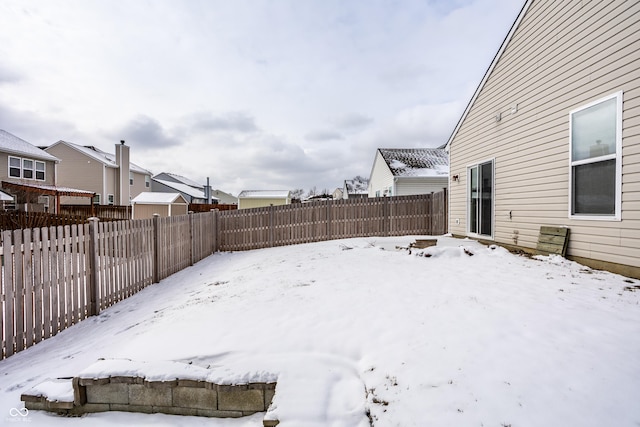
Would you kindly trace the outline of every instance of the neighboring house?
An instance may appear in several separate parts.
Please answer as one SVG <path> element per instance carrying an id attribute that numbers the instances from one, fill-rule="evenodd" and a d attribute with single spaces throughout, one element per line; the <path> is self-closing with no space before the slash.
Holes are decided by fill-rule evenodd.
<path id="1" fill-rule="evenodd" d="M 368 198 L 368 187 L 369 183 L 368 179 L 363 178 L 358 176 L 356 179 L 350 180 L 345 180 L 342 190 L 342 199 L 364 198 Z"/>
<path id="2" fill-rule="evenodd" d="M 46 148 L 47 152 L 61 159 L 57 177 L 59 185 L 83 189 L 97 193 L 93 203 L 104 205 L 130 205 L 130 200 L 141 193 L 151 191 L 151 181 L 152 173 L 130 161 L 130 147 L 121 142 L 115 145 L 115 154 L 106 153 L 92 146 L 84 146 L 65 141 L 59 141 Z M 67 198 L 63 200 L 63 204 L 76 204 L 84 202 L 76 198 Z"/>
<path id="3" fill-rule="evenodd" d="M 286 205 L 291 203 L 291 192 L 287 190 L 245 190 L 240 193 L 238 197 L 238 209 L 242 209 L 251 208 L 271 206 Z"/>
<path id="4" fill-rule="evenodd" d="M 218 204 L 237 205 L 238 203 L 238 198 L 230 194 L 217 189 L 216 190 L 212 190 L 212 197 L 218 199 Z"/>
<path id="5" fill-rule="evenodd" d="M 451 166 L 449 229 L 454 235 L 474 237 L 530 249 L 536 247 L 540 225 L 569 227 L 570 233 L 567 256 L 584 264 L 640 278 L 640 3 L 619 1 L 603 2 L 562 2 L 546 1 L 527 1 L 470 101 L 447 143 Z"/>
<path id="6" fill-rule="evenodd" d="M 152 218 L 156 213 L 161 217 L 165 217 L 181 215 L 186 215 L 188 212 L 188 201 L 179 193 L 143 192 L 132 199 L 132 219 L 145 219 Z"/>
<path id="7" fill-rule="evenodd" d="M 151 188 L 152 192 L 179 192 L 188 203 L 200 204 L 207 203 L 207 197 L 204 186 L 192 181 L 185 177 L 179 175 L 163 172 L 152 177 Z M 212 203 L 217 203 L 217 199 L 212 198 Z"/>
<path id="8" fill-rule="evenodd" d="M 368 197 L 401 196 L 405 195 L 426 194 L 441 191 L 448 186 L 449 168 L 448 154 L 444 149 L 434 148 L 394 149 L 381 149 L 377 150 L 369 180 L 368 191 Z"/>
<path id="9" fill-rule="evenodd" d="M 334 200 L 338 200 L 343 198 L 344 190 L 343 188 L 336 188 L 332 194 Z"/>
<path id="10" fill-rule="evenodd" d="M 56 186 L 56 165 L 61 161 L 57 157 L 4 130 L 0 130 L 0 182 L 23 184 L 30 187 L 37 186 Z M 44 211 L 49 205 L 49 198 L 38 193 L 18 194 L 14 188 L 10 189 L 4 188 L 2 198 L 3 206 L 14 207 L 23 210 L 29 210 Z M 21 196 L 15 198 L 15 205 L 13 196 Z"/>

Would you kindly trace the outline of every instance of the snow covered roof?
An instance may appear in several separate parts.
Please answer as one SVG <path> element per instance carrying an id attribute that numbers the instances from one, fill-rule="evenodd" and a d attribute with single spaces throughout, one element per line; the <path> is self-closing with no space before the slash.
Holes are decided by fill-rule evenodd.
<path id="1" fill-rule="evenodd" d="M 344 180 L 346 190 L 348 194 L 364 194 L 368 193 L 368 179 L 364 179 L 359 180 L 353 179 L 355 180 Z"/>
<path id="2" fill-rule="evenodd" d="M 449 161 L 447 152 L 443 149 L 433 148 L 417 148 L 413 149 L 378 149 L 393 175 L 396 177 L 446 177 L 449 173 Z"/>
<path id="3" fill-rule="evenodd" d="M 151 178 L 156 182 L 168 187 L 176 190 L 184 194 L 197 198 L 202 199 L 206 198 L 204 191 L 200 189 L 194 188 L 186 184 L 172 181 L 163 180 L 155 178 Z M 213 196 L 212 199 L 217 199 Z"/>
<path id="4" fill-rule="evenodd" d="M 35 192 L 40 192 L 41 194 L 58 195 L 84 197 L 92 197 L 95 193 L 91 191 L 78 189 L 67 187 L 45 184 L 26 183 L 22 182 L 18 183 L 16 182 L 2 181 L 2 186 L 6 189 L 25 190 Z"/>
<path id="5" fill-rule="evenodd" d="M 10 195 L 0 190 L 0 201 L 12 201 L 14 200 L 12 195 Z"/>
<path id="6" fill-rule="evenodd" d="M 84 146 L 66 141 L 62 141 L 62 140 L 53 145 L 64 144 L 75 149 L 80 152 L 104 164 L 109 167 L 117 168 L 117 164 L 115 154 L 107 153 L 93 146 Z M 132 162 L 130 162 L 130 170 L 139 173 L 151 175 L 153 174 L 149 171 L 139 166 Z"/>
<path id="7" fill-rule="evenodd" d="M 36 159 L 58 162 L 61 160 L 56 157 L 18 137 L 6 131 L 0 129 L 0 151 L 21 156 L 27 156 Z"/>
<path id="8" fill-rule="evenodd" d="M 196 182 L 186 177 L 180 175 L 167 172 L 163 172 L 153 177 L 154 179 L 159 180 L 155 177 L 159 177 L 161 175 L 165 175 L 173 179 L 177 182 L 184 184 L 191 187 L 202 189 L 204 188 L 204 185 Z"/>
<path id="9" fill-rule="evenodd" d="M 186 204 L 187 202 L 184 198 L 180 193 L 154 192 L 143 192 L 139 194 L 139 195 L 132 199 L 132 203 L 147 204 L 168 204 L 172 203 L 179 202 Z"/>
<path id="10" fill-rule="evenodd" d="M 290 198 L 290 190 L 246 190 L 241 192 L 238 196 L 238 198 Z"/>

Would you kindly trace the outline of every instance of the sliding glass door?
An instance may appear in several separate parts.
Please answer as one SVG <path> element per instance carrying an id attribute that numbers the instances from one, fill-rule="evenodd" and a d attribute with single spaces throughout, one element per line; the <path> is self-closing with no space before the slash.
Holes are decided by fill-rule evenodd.
<path id="1" fill-rule="evenodd" d="M 468 229 L 470 233 L 489 237 L 493 237 L 493 196 L 494 174 L 494 161 L 488 161 L 468 168 Z"/>

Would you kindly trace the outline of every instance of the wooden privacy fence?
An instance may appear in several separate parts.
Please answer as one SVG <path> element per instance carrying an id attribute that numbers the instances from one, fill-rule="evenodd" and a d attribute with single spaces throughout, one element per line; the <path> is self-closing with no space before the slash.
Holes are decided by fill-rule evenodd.
<path id="1" fill-rule="evenodd" d="M 52 214 L 44 212 L 3 211 L 0 211 L 0 231 L 53 226 L 76 224 L 82 223 L 86 221 L 86 217 L 79 216 L 68 214 Z"/>
<path id="2" fill-rule="evenodd" d="M 447 232 L 447 191 L 428 195 L 331 201 L 242 210 L 216 211 L 172 217 L 122 221 L 101 221 L 92 218 L 88 223 L 3 231 L 0 236 L 0 281 L 1 287 L 0 312 L 1 360 L 57 333 L 86 318 L 187 267 L 219 250 L 242 250 L 354 237 L 409 235 L 439 235 Z"/>
<path id="3" fill-rule="evenodd" d="M 98 205 L 60 205 L 60 212 L 63 214 L 68 214 L 85 218 L 93 217 L 97 217 L 103 220 L 126 220 L 131 219 L 131 206 Z"/>
<path id="4" fill-rule="evenodd" d="M 0 359 L 7 357 L 57 333 L 86 318 L 132 295 L 152 283 L 157 282 L 213 253 L 216 245 L 215 232 L 217 224 L 216 212 L 210 212 L 185 216 L 114 222 L 102 222 L 95 220 L 82 224 L 37 228 L 2 232 L 0 249 L 1 265 L 0 333 L 2 345 Z"/>
<path id="5" fill-rule="evenodd" d="M 335 200 L 229 211 L 219 212 L 219 249 L 224 251 L 229 250 L 244 250 L 354 237 L 407 235 L 416 234 L 440 235 L 447 232 L 446 213 L 447 195 L 446 191 L 423 195 Z"/>

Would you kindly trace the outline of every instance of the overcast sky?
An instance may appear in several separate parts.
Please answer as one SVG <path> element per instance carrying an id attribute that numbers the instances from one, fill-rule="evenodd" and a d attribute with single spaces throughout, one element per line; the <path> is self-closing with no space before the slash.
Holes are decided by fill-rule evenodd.
<path id="1" fill-rule="evenodd" d="M 213 187 L 236 194 L 243 189 L 333 189 L 357 175 L 369 176 L 376 148 L 435 147 L 445 143 L 521 8 L 524 0 L 115 0 L 44 1 L 2 0 L 0 7 L 0 128 L 36 145 L 50 145 L 59 140 L 95 146 L 111 153 L 122 138 L 131 148 L 132 161 L 154 173 L 175 172 L 202 183 L 209 176 Z"/>

